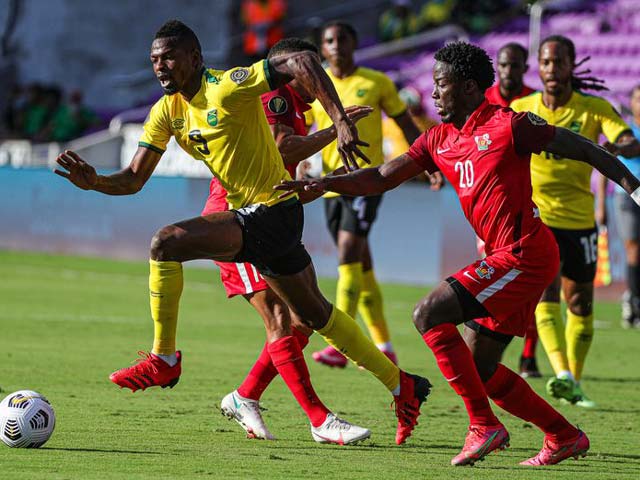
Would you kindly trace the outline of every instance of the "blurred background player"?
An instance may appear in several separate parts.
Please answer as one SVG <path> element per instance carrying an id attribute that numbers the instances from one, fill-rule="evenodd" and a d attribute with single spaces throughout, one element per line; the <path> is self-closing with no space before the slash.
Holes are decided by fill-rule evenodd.
<path id="1" fill-rule="evenodd" d="M 616 188 L 614 200 L 618 231 L 624 244 L 626 256 L 626 273 L 627 289 L 623 295 L 622 308 L 622 325 L 626 328 L 640 328 L 640 207 L 628 201 L 622 189 Z M 635 176 L 640 176 L 640 153 L 636 151 L 629 151 L 629 147 L 618 145 L 604 145 L 618 155 L 620 159 Z M 632 115 L 630 126 L 636 139 L 640 141 L 640 85 L 636 85 L 630 95 L 630 108 Z"/>
<path id="2" fill-rule="evenodd" d="M 181 352 L 175 349 L 179 306 L 183 285 L 182 263 L 195 258 L 254 264 L 268 284 L 301 320 L 360 366 L 372 372 L 393 396 L 397 421 L 396 443 L 401 444 L 411 435 L 431 386 L 426 379 L 401 371 L 366 337 L 353 319 L 327 301 L 319 290 L 312 261 L 301 241 L 304 221 L 302 206 L 297 196 L 277 195 L 272 186 L 291 177 L 285 169 L 258 97 L 292 80 L 296 79 L 329 110 L 337 132 L 338 144 L 346 168 L 356 168 L 356 157 L 363 155 L 355 126 L 345 113 L 334 87 L 313 52 L 306 51 L 280 55 L 254 64 L 225 71 L 204 68 L 200 43 L 193 31 L 175 19 L 163 25 L 152 42 L 150 56 L 154 72 L 165 94 L 152 108 L 137 149 L 129 166 L 111 175 L 100 175 L 74 152 L 66 151 L 57 157 L 61 169 L 54 171 L 79 188 L 114 195 L 134 194 L 144 186 L 159 162 L 171 137 L 194 159 L 204 161 L 226 190 L 230 210 L 184 220 L 157 230 L 151 242 L 149 290 L 154 332 L 153 349 L 135 365 L 112 373 L 110 379 L 119 386 L 135 391 L 155 386 L 172 387 L 178 383 L 181 372 Z M 274 366 L 306 413 L 319 421 L 323 407 L 311 385 L 300 345 L 291 332 L 289 314 L 284 310 L 276 339 L 269 342 L 268 351 Z M 312 419 L 312 433 L 323 436 L 317 429 L 339 429 L 338 437 L 367 435 L 366 429 L 358 429 L 344 422 L 325 422 L 317 428 Z"/>
<path id="3" fill-rule="evenodd" d="M 526 381 L 500 363 L 504 351 L 514 335 L 522 336 L 531 322 L 540 295 L 557 273 L 561 259 L 553 235 L 542 222 L 532 198 L 530 163 L 531 154 L 546 149 L 563 157 L 576 158 L 595 167 L 622 186 L 640 205 L 640 182 L 616 158 L 590 141 L 568 130 L 551 125 L 531 112 L 516 113 L 488 103 L 483 92 L 493 83 L 494 73 L 490 58 L 482 49 L 464 42 L 454 42 L 440 49 L 435 55 L 433 99 L 443 123 L 422 134 L 407 153 L 376 168 L 365 168 L 346 175 L 330 176 L 323 179 L 285 182 L 280 188 L 286 191 L 334 191 L 350 195 L 370 195 L 390 190 L 425 169 L 432 173 L 439 169 L 455 189 L 465 216 L 478 235 L 486 241 L 487 256 L 450 276 L 419 302 L 413 312 L 414 322 L 424 341 L 434 354 L 442 374 L 465 404 L 470 423 L 463 450 L 450 461 L 457 466 L 474 464 L 492 451 L 508 446 L 509 434 L 492 411 L 489 398 L 506 411 L 539 427 L 545 434 L 544 446 L 537 455 L 520 463 L 529 466 L 551 465 L 572 457 L 584 456 L 589 448 L 589 439 L 532 390 Z M 464 340 L 456 327 L 464 322 Z"/>
<path id="4" fill-rule="evenodd" d="M 566 159 L 560 162 L 549 152 L 532 155 L 531 170 L 534 203 L 539 207 L 542 220 L 553 232 L 560 250 L 561 267 L 557 277 L 545 291 L 536 310 L 536 318 L 538 333 L 556 375 L 547 382 L 547 392 L 553 396 L 587 408 L 596 406 L 584 393 L 581 382 L 585 360 L 593 338 L 593 282 L 596 270 L 598 225 L 602 223 L 605 210 L 605 196 L 602 191 L 598 196 L 598 210 L 594 221 L 594 200 L 590 185 L 592 167 L 584 163 Z M 575 49 L 573 42 L 565 36 L 554 35 L 546 38 L 540 44 L 538 55 L 539 72 L 544 90 L 511 102 L 511 107 L 516 111 L 531 111 L 553 125 L 562 126 L 597 143 L 600 134 L 604 134 L 610 142 L 636 143 L 628 126 L 610 104 L 604 98 L 584 94 L 583 90 L 605 90 L 601 80 L 590 77 L 582 77 L 576 72 Z M 567 303 L 565 329 L 560 308 L 560 289 Z"/>
<path id="5" fill-rule="evenodd" d="M 485 97 L 489 103 L 508 107 L 511 101 L 529 95 L 535 90 L 524 84 L 524 75 L 528 70 L 528 52 L 522 45 L 513 42 L 506 44 L 499 49 L 497 57 L 497 70 L 498 82 L 485 91 Z M 538 378 L 542 376 L 538 368 L 535 354 L 538 338 L 536 325 L 534 318 L 525 335 L 523 350 L 519 362 L 519 372 L 525 378 L 531 377 Z M 478 250 L 481 256 L 484 254 L 484 243 L 477 237 Z"/>
<path id="6" fill-rule="evenodd" d="M 408 112 L 412 120 L 420 132 L 424 132 L 429 128 L 439 123 L 430 117 L 424 105 L 422 95 L 419 90 L 411 86 L 405 86 L 398 91 L 398 95 L 405 104 Z M 382 123 L 383 149 L 385 161 L 393 159 L 407 151 L 410 146 L 402 130 L 393 118 L 385 116 Z"/>
<path id="7" fill-rule="evenodd" d="M 497 64 L 498 82 L 486 90 L 485 97 L 489 103 L 499 105 L 504 107 L 508 107 L 511 101 L 529 95 L 535 90 L 524 84 L 524 75 L 528 70 L 528 52 L 522 45 L 513 42 L 506 44 L 499 49 L 497 57 Z"/>
<path id="8" fill-rule="evenodd" d="M 393 348 L 384 313 L 382 295 L 374 274 L 368 236 L 382 199 L 381 195 L 362 197 L 340 196 L 331 193 L 325 199 L 325 209 L 327 224 L 338 250 L 338 276 L 336 306 L 354 318 L 359 311 L 376 346 L 396 364 L 398 360 Z M 354 51 L 357 46 L 357 33 L 351 25 L 340 21 L 332 21 L 324 25 L 321 34 L 321 52 L 328 65 L 326 71 L 345 105 L 367 105 L 373 107 L 373 113 L 359 123 L 360 137 L 370 145 L 362 149 L 373 166 L 383 163 L 382 142 L 382 111 L 395 120 L 408 142 L 413 142 L 420 133 L 414 124 L 392 81 L 383 73 L 356 65 L 354 61 Z M 314 361 L 330 366 L 345 367 L 347 363 L 346 357 L 330 346 L 313 354 Z M 340 167 L 340 155 L 333 143 L 322 151 L 323 173 L 328 174 Z M 324 129 L 331 125 L 331 120 L 323 111 L 319 102 L 313 102 L 309 117 L 316 123 L 318 129 Z"/>
<path id="9" fill-rule="evenodd" d="M 238 389 L 225 396 L 221 403 L 221 410 L 224 415 L 237 421 L 245 430 L 250 438 L 275 439 L 262 419 L 259 402 L 261 395 L 278 373 L 271 359 L 268 348 L 269 343 L 281 336 L 280 328 L 284 322 L 282 318 L 286 310 L 293 320 L 292 333 L 301 349 L 305 348 L 313 331 L 306 326 L 269 287 L 254 265 L 247 263 L 216 262 L 220 269 L 221 280 L 229 298 L 240 294 L 252 305 L 264 321 L 267 334 L 267 340 L 257 360 Z M 306 137 L 304 112 L 310 108 L 308 104 L 315 100 L 295 79 L 290 82 L 261 96 L 263 108 L 286 167 L 294 179 L 298 163 L 318 151 L 336 138 L 336 131 L 333 126 Z M 226 191 L 217 178 L 213 177 L 210 183 L 210 193 L 201 215 L 205 216 L 217 212 L 229 210 Z M 345 425 L 343 429 L 337 428 L 345 421 L 328 412 L 324 420 L 335 425 L 313 435 L 317 442 L 329 439 L 336 443 L 340 437 L 344 443 L 349 443 L 350 434 L 345 435 L 344 428 L 355 431 L 361 427 Z M 314 44 L 295 38 L 287 38 L 276 43 L 269 52 L 268 59 L 283 54 L 305 51 L 318 52 Z M 370 112 L 368 107 L 347 108 L 348 116 L 355 122 Z M 362 435 L 355 435 L 354 441 L 362 441 Z M 324 412 L 320 412 L 320 418 L 315 423 L 320 421 Z"/>

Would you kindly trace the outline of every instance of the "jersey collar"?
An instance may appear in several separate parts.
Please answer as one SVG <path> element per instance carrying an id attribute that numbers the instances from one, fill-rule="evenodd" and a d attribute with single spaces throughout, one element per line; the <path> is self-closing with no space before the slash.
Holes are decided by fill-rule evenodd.
<path id="1" fill-rule="evenodd" d="M 475 128 L 479 124 L 483 124 L 488 114 L 490 114 L 492 110 L 491 105 L 485 99 L 470 116 L 465 123 L 460 131 L 461 134 L 465 136 L 471 136 Z"/>

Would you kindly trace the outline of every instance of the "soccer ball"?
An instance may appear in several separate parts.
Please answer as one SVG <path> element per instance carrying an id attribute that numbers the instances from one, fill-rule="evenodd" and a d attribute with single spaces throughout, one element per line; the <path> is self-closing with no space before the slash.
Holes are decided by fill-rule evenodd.
<path id="1" fill-rule="evenodd" d="M 43 445 L 52 435 L 55 425 L 55 415 L 53 409 L 47 399 L 37 392 L 28 390 L 21 390 L 10 394 L 0 402 L 0 438 L 8 447 L 27 448 L 37 448 Z"/>

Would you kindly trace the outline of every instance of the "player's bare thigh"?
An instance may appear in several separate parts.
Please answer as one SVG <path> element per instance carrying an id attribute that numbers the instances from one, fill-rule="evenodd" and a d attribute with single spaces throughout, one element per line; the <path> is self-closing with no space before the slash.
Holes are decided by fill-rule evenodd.
<path id="1" fill-rule="evenodd" d="M 223 261 L 232 261 L 242 248 L 242 231 L 233 211 L 225 211 L 181 221 L 164 227 L 157 231 L 152 240 L 150 251 L 151 259 L 158 261 L 175 261 L 182 262 L 197 259 L 209 259 Z"/>
<path id="2" fill-rule="evenodd" d="M 290 311 L 288 307 L 280 297 L 270 289 L 264 290 L 243 295 L 244 298 L 252 305 L 262 318 L 264 323 L 267 335 L 267 341 L 272 342 L 287 335 L 291 335 L 291 327 L 294 327 L 308 336 L 312 335 L 313 331 L 301 323 L 301 319 Z"/>
<path id="3" fill-rule="evenodd" d="M 443 281 L 431 292 L 420 300 L 415 307 L 413 314 L 413 320 L 416 327 L 420 333 L 422 335 L 435 326 L 445 323 L 451 323 L 458 325 L 464 321 L 464 315 L 463 308 L 457 295 L 454 290 L 448 283 Z"/>
<path id="4" fill-rule="evenodd" d="M 314 268 L 312 262 L 301 271 L 295 274 L 275 277 L 271 277 L 263 275 L 268 284 L 273 290 L 289 307 L 295 316 L 301 319 L 302 323 L 310 328 L 317 330 L 325 326 L 331 314 L 333 308 L 331 304 L 323 295 L 320 291 L 318 286 Z"/>

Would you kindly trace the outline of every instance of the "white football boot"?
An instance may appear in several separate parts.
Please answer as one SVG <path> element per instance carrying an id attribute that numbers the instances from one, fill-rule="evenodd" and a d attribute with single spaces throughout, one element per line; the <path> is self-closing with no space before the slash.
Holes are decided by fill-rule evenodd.
<path id="1" fill-rule="evenodd" d="M 247 438 L 253 438 L 271 440 L 275 440 L 275 437 L 270 433 L 263 420 L 260 409 L 259 402 L 255 400 L 245 398 L 239 395 L 237 391 L 234 391 L 225 396 L 220 404 L 221 413 L 225 416 L 236 421 L 247 432 Z"/>
<path id="2" fill-rule="evenodd" d="M 352 424 L 338 417 L 331 413 L 329 413 L 324 423 L 318 427 L 311 426 L 312 438 L 319 443 L 330 443 L 342 445 L 354 444 L 370 437 L 371 433 L 370 430 Z"/>

